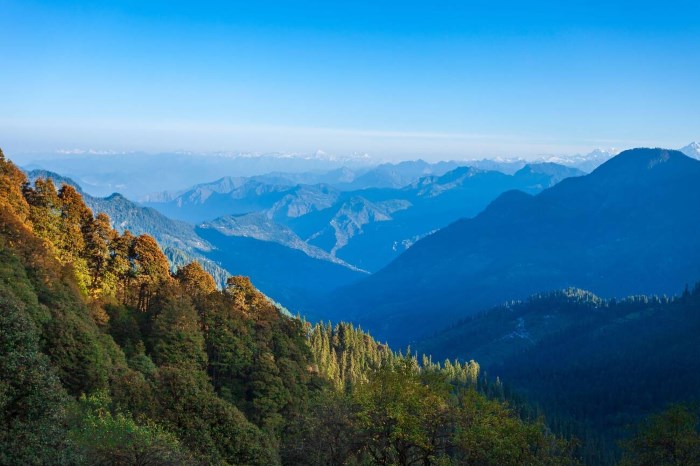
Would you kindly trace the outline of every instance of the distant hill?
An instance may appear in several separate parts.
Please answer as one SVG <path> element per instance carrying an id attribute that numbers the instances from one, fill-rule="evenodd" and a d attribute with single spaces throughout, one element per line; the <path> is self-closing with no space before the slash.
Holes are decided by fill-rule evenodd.
<path id="1" fill-rule="evenodd" d="M 252 179 L 239 177 L 223 177 L 213 182 L 200 184 L 190 189 L 171 197 L 166 194 L 159 200 L 163 202 L 145 202 L 144 205 L 155 208 L 162 213 L 170 217 L 194 223 L 210 220 L 226 215 L 238 215 L 270 208 L 293 188 L 287 186 L 266 184 Z"/>
<path id="2" fill-rule="evenodd" d="M 430 163 L 419 159 L 415 161 L 406 161 L 394 164 L 390 163 L 381 164 L 358 176 L 352 181 L 338 185 L 339 188 L 345 190 L 354 190 L 372 188 L 401 188 L 425 176 L 440 176 L 460 166 L 460 163 L 453 161 Z"/>
<path id="3" fill-rule="evenodd" d="M 332 294 L 324 304 L 334 303 L 334 316 L 352 319 L 394 344 L 404 344 L 427 335 L 452 321 L 509 299 L 520 299 L 543 289 L 581 287 L 606 297 L 624 296 L 643 293 L 672 293 L 684 284 L 700 279 L 700 224 L 695 213 L 700 203 L 700 162 L 675 151 L 656 149 L 636 149 L 621 153 L 587 176 L 569 178 L 535 196 L 517 190 L 504 193 L 475 218 L 461 220 L 419 241 L 384 269 L 355 285 Z"/>
<path id="4" fill-rule="evenodd" d="M 309 257 L 336 263 L 349 268 L 354 268 L 322 249 L 309 244 L 298 237 L 294 231 L 283 225 L 275 223 L 266 213 L 255 212 L 249 214 L 234 216 L 225 216 L 202 225 L 202 228 L 211 228 L 226 236 L 230 236 L 250 238 L 262 241 L 272 242 L 304 252 Z"/>

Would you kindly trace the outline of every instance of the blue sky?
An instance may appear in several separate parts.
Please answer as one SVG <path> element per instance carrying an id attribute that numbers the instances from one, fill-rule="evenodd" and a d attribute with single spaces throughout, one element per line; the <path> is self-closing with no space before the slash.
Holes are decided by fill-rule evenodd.
<path id="1" fill-rule="evenodd" d="M 700 137 L 700 8 L 693 2 L 469 2 L 413 1 L 297 2 L 57 1 L 49 2 L 0 0 L 0 145 L 9 153 L 75 148 L 159 151 L 183 150 L 214 151 L 367 153 L 385 159 L 416 158 L 435 159 L 573 153 L 600 147 L 664 146 L 677 148 Z"/>

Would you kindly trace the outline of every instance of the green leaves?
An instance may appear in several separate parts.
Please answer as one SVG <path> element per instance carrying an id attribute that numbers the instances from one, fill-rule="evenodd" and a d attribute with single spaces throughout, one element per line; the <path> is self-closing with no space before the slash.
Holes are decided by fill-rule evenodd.
<path id="1" fill-rule="evenodd" d="M 673 405 L 664 412 L 652 416 L 639 426 L 639 430 L 634 437 L 623 443 L 624 453 L 621 466 L 666 466 L 695 465 L 700 464 L 700 417 L 697 411 L 681 405 Z"/>
<path id="2" fill-rule="evenodd" d="M 110 407 L 111 401 L 106 392 L 99 392 L 90 396 L 83 395 L 79 401 L 76 423 L 69 433 L 68 437 L 74 451 L 74 461 L 80 464 L 103 465 L 171 465 L 175 464 L 188 465 L 198 464 L 181 446 L 177 437 L 151 421 L 137 422 L 130 416 L 120 412 L 113 413 Z"/>
<path id="3" fill-rule="evenodd" d="M 357 415 L 358 433 L 364 439 L 366 452 L 379 464 L 397 464 L 406 465 L 438 458 L 446 456 L 447 438 L 450 431 L 448 401 L 448 391 L 441 387 L 445 382 L 436 380 L 426 383 L 412 364 L 410 358 L 406 358 L 394 368 L 383 367 L 370 376 L 368 383 L 359 385 L 356 390 L 355 399 L 359 407 Z"/>
<path id="4" fill-rule="evenodd" d="M 68 398 L 47 358 L 38 351 L 39 336 L 35 325 L 24 311 L 22 303 L 5 294 L 0 286 L 0 464 L 44 464 L 57 462 L 59 453 L 64 446 L 65 433 L 63 429 Z"/>

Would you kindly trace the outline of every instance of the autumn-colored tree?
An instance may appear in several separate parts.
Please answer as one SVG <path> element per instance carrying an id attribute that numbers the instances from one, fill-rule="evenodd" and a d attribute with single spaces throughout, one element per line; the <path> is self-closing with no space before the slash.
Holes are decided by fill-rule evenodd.
<path id="1" fill-rule="evenodd" d="M 62 244 L 61 223 L 61 202 L 52 179 L 40 179 L 35 180 L 33 188 L 25 185 L 25 196 L 30 208 L 30 219 L 34 232 L 43 239 L 47 240 L 54 252 L 54 255 L 64 264 L 69 254 L 63 252 L 59 249 Z"/>
<path id="2" fill-rule="evenodd" d="M 136 238 L 131 234 L 129 230 L 125 230 L 122 235 L 117 235 L 113 237 L 109 244 L 110 258 L 108 265 L 108 271 L 116 277 L 116 296 L 122 303 L 127 304 L 132 303 L 131 292 L 131 288 L 136 279 L 136 272 L 134 268 L 133 245 Z"/>
<path id="3" fill-rule="evenodd" d="M 255 306 L 265 299 L 261 293 L 253 286 L 249 278 L 244 276 L 232 276 L 227 279 L 226 284 L 226 292 L 233 296 L 237 306 L 242 310 L 247 312 L 250 308 Z"/>
<path id="4" fill-rule="evenodd" d="M 89 288 L 93 297 L 100 295 L 116 295 L 116 276 L 110 268 L 110 261 L 112 258 L 110 250 L 110 245 L 119 235 L 111 226 L 109 217 L 103 213 L 99 213 L 95 219 L 89 223 L 85 236 L 85 249 L 84 254 L 90 273 L 90 281 Z"/>
<path id="5" fill-rule="evenodd" d="M 78 284 L 84 292 L 88 292 L 91 280 L 89 268 L 86 258 L 86 239 L 93 222 L 93 216 L 91 211 L 85 204 L 81 196 L 72 186 L 64 184 L 58 192 L 61 211 L 58 245 L 62 262 L 71 264 L 75 271 Z"/>
<path id="6" fill-rule="evenodd" d="M 133 268 L 138 286 L 138 299 L 136 304 L 138 308 L 144 311 L 148 308 L 149 301 L 155 290 L 158 284 L 170 280 L 169 264 L 167 259 L 161 250 L 154 238 L 148 235 L 140 235 L 135 240 L 132 245 L 130 257 L 133 257 Z"/>
<path id="7" fill-rule="evenodd" d="M 205 271 L 199 262 L 194 261 L 177 270 L 175 277 L 189 296 L 196 300 L 208 295 L 216 291 L 216 283 L 211 275 Z"/>
<path id="8" fill-rule="evenodd" d="M 64 240 L 64 245 L 68 248 L 72 248 L 76 253 L 83 248 L 83 235 L 87 234 L 93 221 L 93 216 L 92 212 L 85 204 L 82 197 L 73 186 L 65 184 L 59 189 L 58 196 L 61 202 L 61 217 L 67 236 Z"/>
<path id="9" fill-rule="evenodd" d="M 27 189 L 27 180 L 25 174 L 11 162 L 6 159 L 4 154 L 0 148 L 0 206 L 5 205 L 16 214 L 20 221 L 25 222 L 29 220 L 29 207 L 22 189 Z"/>

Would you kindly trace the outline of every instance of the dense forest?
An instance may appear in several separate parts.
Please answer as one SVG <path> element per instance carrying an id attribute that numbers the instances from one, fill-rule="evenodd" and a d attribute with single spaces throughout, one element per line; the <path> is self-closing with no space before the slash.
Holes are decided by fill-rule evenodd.
<path id="1" fill-rule="evenodd" d="M 572 289 L 534 295 L 525 301 L 508 303 L 462 321 L 421 344 L 418 349 L 437 355 L 452 354 L 468 354 L 478 359 L 486 372 L 506 380 L 531 402 L 542 407 L 552 428 L 559 432 L 575 435 L 584 442 L 582 452 L 584 459 L 593 464 L 611 464 L 617 460 L 619 442 L 629 434 L 629 427 L 664 406 L 675 403 L 700 402 L 700 363 L 698 359 L 697 336 L 700 331 L 700 285 L 686 288 L 678 297 L 635 296 L 620 300 L 604 299 L 584 290 Z"/>
<path id="2" fill-rule="evenodd" d="M 223 291 L 196 261 L 171 272 L 167 259 L 152 236 L 114 231 L 107 214 L 93 214 L 73 186 L 56 187 L 50 179 L 37 179 L 34 184 L 0 153 L 0 464 L 95 464 L 114 465 L 233 464 L 246 465 L 371 465 L 544 465 L 577 464 L 576 442 L 556 435 L 540 420 L 506 402 L 500 381 L 488 382 L 475 361 L 438 363 L 410 352 L 397 353 L 351 325 L 311 324 L 285 315 L 244 277 L 230 277 Z M 629 446 L 631 464 L 644 455 L 662 451 L 658 432 L 669 423 L 678 427 L 684 453 L 698 443 L 693 412 L 680 409 L 650 421 Z"/>

